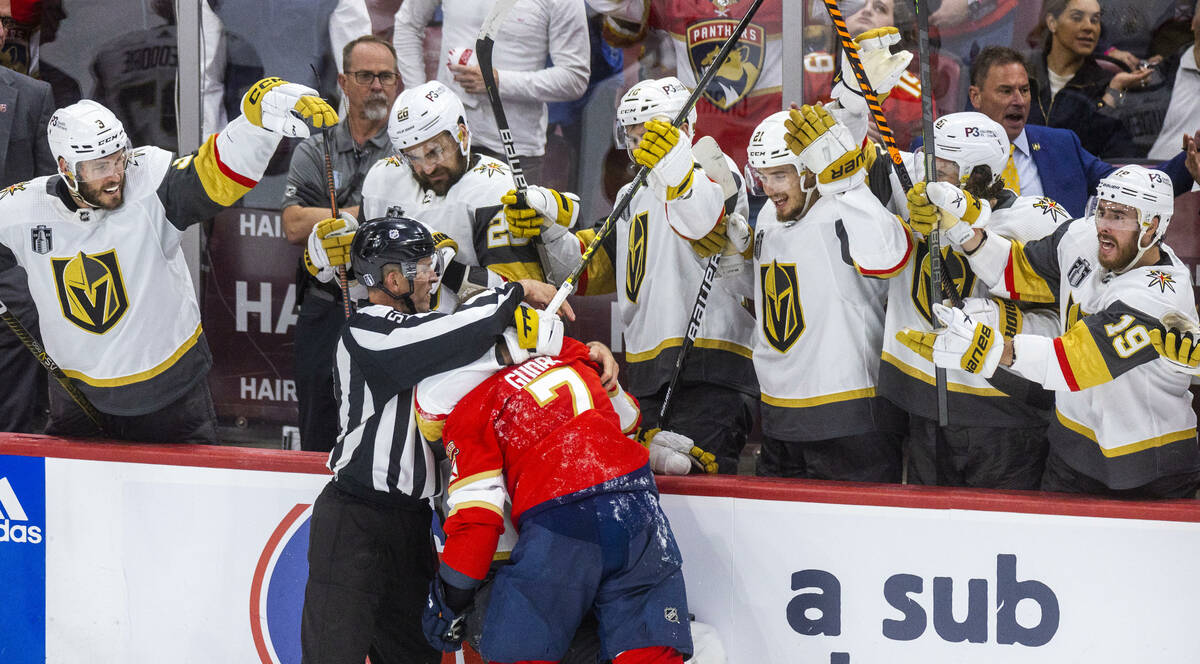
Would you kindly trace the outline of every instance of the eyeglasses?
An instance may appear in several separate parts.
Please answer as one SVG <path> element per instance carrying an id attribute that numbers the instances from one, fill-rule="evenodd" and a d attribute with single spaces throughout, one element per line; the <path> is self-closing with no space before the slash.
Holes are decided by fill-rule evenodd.
<path id="1" fill-rule="evenodd" d="M 364 86 L 370 85 L 374 79 L 378 78 L 381 85 L 386 87 L 395 85 L 398 79 L 398 74 L 395 72 L 387 71 L 379 73 L 362 70 L 363 71 L 347 72 L 345 73 L 352 76 L 357 84 Z"/>

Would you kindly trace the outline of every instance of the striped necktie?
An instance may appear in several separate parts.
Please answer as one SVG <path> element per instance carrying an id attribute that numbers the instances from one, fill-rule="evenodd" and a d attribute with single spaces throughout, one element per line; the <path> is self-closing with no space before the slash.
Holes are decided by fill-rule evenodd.
<path id="1" fill-rule="evenodd" d="M 1013 154 L 1015 146 L 1010 144 L 1010 153 L 1005 167 L 1001 175 L 1006 188 L 1011 190 L 1019 195 L 1021 191 L 1020 186 L 1019 175 L 1014 161 Z"/>

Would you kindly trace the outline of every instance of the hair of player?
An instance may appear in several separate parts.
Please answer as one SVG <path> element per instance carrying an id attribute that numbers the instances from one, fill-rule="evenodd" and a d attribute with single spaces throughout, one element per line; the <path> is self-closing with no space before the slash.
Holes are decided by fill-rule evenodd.
<path id="1" fill-rule="evenodd" d="M 1028 64 L 1024 56 L 1017 51 L 1009 47 L 992 45 L 984 48 L 977 54 L 971 64 L 969 76 L 971 86 L 982 87 L 984 81 L 993 67 L 1009 65 L 1015 63 L 1021 64 L 1028 71 Z"/>
<path id="2" fill-rule="evenodd" d="M 979 200 L 995 201 L 1006 187 L 1003 179 L 994 179 L 990 166 L 982 165 L 973 169 L 963 189 Z"/>
<path id="3" fill-rule="evenodd" d="M 350 73 L 350 66 L 351 54 L 355 47 L 361 44 L 377 44 L 386 48 L 391 55 L 393 63 L 397 60 L 397 54 L 391 42 L 383 39 L 373 34 L 366 34 L 352 40 L 343 47 L 342 54 L 343 73 Z"/>

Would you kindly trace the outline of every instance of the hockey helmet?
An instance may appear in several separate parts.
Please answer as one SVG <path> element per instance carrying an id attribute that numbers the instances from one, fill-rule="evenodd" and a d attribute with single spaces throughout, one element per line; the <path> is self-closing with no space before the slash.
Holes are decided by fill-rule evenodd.
<path id="1" fill-rule="evenodd" d="M 788 165 L 794 166 L 798 175 L 804 172 L 799 156 L 789 149 L 785 140 L 787 131 L 784 124 L 789 116 L 789 111 L 780 111 L 767 117 L 755 128 L 747 148 L 747 162 L 744 173 L 752 194 L 763 195 L 759 169 Z"/>
<path id="2" fill-rule="evenodd" d="M 440 256 L 430 230 L 417 220 L 399 215 L 390 215 L 367 221 L 360 226 L 351 245 L 351 264 L 357 278 L 364 286 L 382 289 L 395 299 L 403 298 L 390 292 L 384 284 L 384 267 L 390 264 L 398 266 L 409 282 L 409 293 L 413 291 L 414 281 L 422 269 L 419 262 L 426 257 L 433 257 L 432 266 L 435 278 L 440 278 L 441 273 Z"/>
<path id="3" fill-rule="evenodd" d="M 986 166 L 990 169 L 991 177 L 987 184 L 991 184 L 1000 179 L 1010 154 L 1010 145 L 1005 129 L 998 123 L 980 112 L 959 112 L 943 116 L 934 123 L 934 135 L 935 153 L 938 158 L 952 161 L 959 166 L 959 186 L 965 185 L 977 167 Z"/>
<path id="4" fill-rule="evenodd" d="M 67 174 L 66 183 L 74 191 L 78 189 L 78 168 L 80 163 L 105 157 L 130 148 L 130 142 L 122 124 L 111 111 L 99 103 L 89 99 L 84 99 L 59 109 L 52 115 L 47 128 L 47 137 L 51 152 L 56 161 L 60 157 L 66 162 Z"/>
<path id="5" fill-rule="evenodd" d="M 670 76 L 659 79 L 649 79 L 639 82 L 624 94 L 619 103 L 614 124 L 614 135 L 617 149 L 630 149 L 636 146 L 629 138 L 624 128 L 630 126 L 638 126 L 653 118 L 664 118 L 671 122 L 690 98 L 691 92 L 678 78 Z M 697 116 L 694 105 L 689 111 L 686 120 L 694 131 Z"/>
<path id="6" fill-rule="evenodd" d="M 463 103 L 455 93 L 441 82 L 434 80 L 404 91 L 398 96 L 392 107 L 388 125 L 388 135 L 397 153 L 422 143 L 444 132 L 449 132 L 458 144 L 463 156 L 468 156 L 470 147 L 470 131 L 462 128 L 467 126 Z"/>
<path id="7" fill-rule="evenodd" d="M 1097 184 L 1097 193 L 1088 201 L 1086 217 L 1095 216 L 1100 201 L 1110 201 L 1136 209 L 1138 228 L 1138 251 L 1133 260 L 1116 272 L 1124 272 L 1137 263 L 1146 250 L 1155 245 L 1165 234 L 1174 211 L 1174 190 L 1170 177 L 1161 171 L 1137 165 L 1126 165 L 1112 172 Z M 1141 237 L 1149 228 L 1155 216 L 1159 219 L 1157 228 L 1149 243 L 1142 247 Z"/>

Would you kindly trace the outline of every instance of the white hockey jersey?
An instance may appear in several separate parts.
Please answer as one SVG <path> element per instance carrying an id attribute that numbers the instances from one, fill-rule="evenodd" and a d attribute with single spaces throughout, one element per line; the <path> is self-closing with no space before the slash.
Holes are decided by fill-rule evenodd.
<path id="1" fill-rule="evenodd" d="M 122 206 L 110 211 L 76 207 L 59 175 L 45 176 L 0 190 L 0 272 L 15 262 L 27 271 L 29 289 L 37 306 L 44 348 L 101 412 L 122 416 L 146 414 L 168 405 L 206 376 L 212 357 L 203 336 L 194 288 L 180 245 L 183 230 L 235 202 L 259 180 L 280 138 L 238 117 L 194 153 L 173 161 L 170 153 L 154 146 L 132 149 Z"/>
<path id="2" fill-rule="evenodd" d="M 880 280 L 860 278 L 848 253 L 843 219 L 869 216 L 880 217 L 877 224 L 895 223 L 891 215 L 864 185 L 842 194 L 820 198 L 799 221 L 778 221 L 774 205 L 765 204 L 758 215 L 754 248 L 755 309 L 758 317 L 752 358 L 761 390 L 763 432 L 781 440 L 820 440 L 879 430 L 903 431 L 903 415 L 875 395 L 882 343 L 887 284 Z"/>
<path id="3" fill-rule="evenodd" d="M 690 194 L 668 201 L 665 194 L 649 185 L 636 191 L 624 216 L 618 219 L 578 283 L 577 294 L 590 295 L 616 291 L 627 365 L 625 377 L 629 392 L 638 397 L 653 394 L 668 383 L 680 351 L 708 260 L 697 256 L 689 241 L 706 236 L 725 213 L 745 204 L 743 193 L 724 201 L 721 187 L 704 175 L 697 164 Z M 754 318 L 743 304 L 743 293 L 750 292 L 751 273 L 744 269 L 738 274 L 716 278 L 709 293 L 694 346 L 687 358 L 682 379 L 722 384 L 757 396 L 758 392 L 751 360 Z M 597 230 L 586 230 L 545 245 L 555 265 L 575 264 L 583 249 L 595 236 Z M 740 279 L 742 284 L 728 283 Z"/>
<path id="4" fill-rule="evenodd" d="M 932 330 L 929 303 L 929 266 L 928 245 L 925 239 L 919 238 L 893 216 L 885 227 L 873 226 L 857 230 L 858 223 L 848 223 L 851 254 L 859 266 L 891 266 L 875 270 L 861 269 L 865 275 L 890 279 L 879 388 L 881 394 L 905 410 L 928 419 L 937 419 L 934 364 L 902 344 L 895 335 L 905 329 Z M 972 426 L 1036 426 L 1045 421 L 1045 414 L 1019 399 L 1012 398 L 981 377 L 959 370 L 946 370 L 950 424 Z M 1071 215 L 1048 198 L 1018 197 L 1006 191 L 984 223 L 989 232 L 1025 240 L 1037 239 L 1050 233 Z M 977 279 L 966 259 L 942 244 L 944 274 L 949 274 L 962 297 L 988 297 L 988 288 Z M 1057 323 L 1050 311 L 1025 310 L 1023 326 L 1026 332 L 1051 336 L 1057 332 Z"/>
<path id="5" fill-rule="evenodd" d="M 481 266 L 506 280 L 526 278 L 542 280 L 543 276 L 536 250 L 529 238 L 515 238 L 510 235 L 500 198 L 515 187 L 509 166 L 486 155 L 474 155 L 471 166 L 443 197 L 421 187 L 413 176 L 410 167 L 394 156 L 380 160 L 370 169 L 364 181 L 361 215 L 364 220 L 382 217 L 392 208 L 397 208 L 399 213 L 416 219 L 432 229 L 449 235 L 458 245 L 456 260 L 470 266 Z M 444 286 L 439 289 L 435 311 L 453 311 L 455 300 L 454 293 Z M 495 286 L 500 281 L 480 279 Z"/>
<path id="6" fill-rule="evenodd" d="M 1005 296 L 1027 301 L 1054 302 L 1061 313 L 1061 335 L 1053 338 L 1020 334 L 1014 338 L 1015 360 L 1011 371 L 1056 391 L 1056 417 L 1048 431 L 1052 449 L 1076 470 L 1115 489 L 1136 488 L 1163 476 L 1200 470 L 1200 448 L 1197 444 L 1196 417 L 1191 407 L 1190 377 L 1175 371 L 1150 345 L 1149 330 L 1160 325 L 1161 316 L 1173 310 L 1197 320 L 1190 271 L 1168 246 L 1161 245 L 1159 263 L 1116 275 L 1102 268 L 1097 259 L 1098 241 L 1093 217 L 1065 223 L 1051 236 L 1026 244 L 991 235 L 969 258 L 978 276 Z"/>

